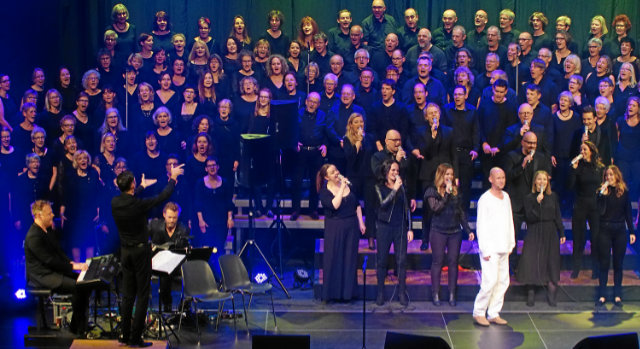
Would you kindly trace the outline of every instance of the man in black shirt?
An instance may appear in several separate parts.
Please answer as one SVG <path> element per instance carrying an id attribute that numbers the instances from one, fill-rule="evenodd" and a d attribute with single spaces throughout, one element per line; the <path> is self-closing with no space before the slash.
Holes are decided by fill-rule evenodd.
<path id="1" fill-rule="evenodd" d="M 75 334 L 82 335 L 86 329 L 87 321 L 86 310 L 88 306 L 88 295 L 84 290 L 79 290 L 76 286 L 77 275 L 74 271 L 87 270 L 87 263 L 76 263 L 70 260 L 60 247 L 52 231 L 54 215 L 50 203 L 44 200 L 37 200 L 30 206 L 34 221 L 25 238 L 24 246 L 27 280 L 30 286 L 48 288 L 56 292 L 73 294 L 72 302 L 73 312 L 70 329 Z"/>
<path id="2" fill-rule="evenodd" d="M 329 39 L 329 50 L 338 54 L 344 55 L 348 52 L 351 45 L 350 36 L 350 32 L 352 20 L 351 12 L 347 9 L 343 9 L 338 12 L 338 16 L 337 20 L 338 26 L 332 28 L 328 30 L 327 34 Z"/>
<path id="3" fill-rule="evenodd" d="M 326 114 L 318 108 L 320 104 L 320 94 L 313 92 L 308 95 L 305 103 L 306 107 L 299 110 L 298 119 L 298 134 L 296 135 L 297 145 L 297 160 L 293 176 L 292 203 L 293 212 L 290 218 L 293 221 L 297 220 L 300 214 L 302 182 L 305 176 L 310 179 L 311 184 L 309 190 L 309 201 L 310 217 L 315 220 L 320 219 L 317 211 L 318 203 L 318 196 L 315 185 L 315 174 L 321 166 L 324 158 L 327 156 L 327 145 L 329 142 L 338 143 L 339 139 L 333 130 L 327 126 L 327 121 Z"/>
<path id="4" fill-rule="evenodd" d="M 123 172 L 117 177 L 116 182 L 121 194 L 113 198 L 111 204 L 113 217 L 119 232 L 121 247 L 121 259 L 123 275 L 123 298 L 121 310 L 122 322 L 122 337 L 118 340 L 131 346 L 145 347 L 152 344 L 143 341 L 142 337 L 150 293 L 151 261 L 151 248 L 149 244 L 149 234 L 147 224 L 147 215 L 152 208 L 167 199 L 173 191 L 178 177 L 184 173 L 183 164 L 172 168 L 169 182 L 162 192 L 154 197 L 142 199 L 136 196 L 145 188 L 155 183 L 155 179 L 148 180 L 142 177 L 140 186 L 136 188 L 136 181 L 132 172 L 128 171 Z M 134 303 L 137 297 L 135 318 L 131 322 Z"/>
<path id="5" fill-rule="evenodd" d="M 417 44 L 417 35 L 419 28 L 418 24 L 419 18 L 417 11 L 413 8 L 407 8 L 404 12 L 405 25 L 399 28 L 397 32 L 402 50 L 405 52 L 411 47 Z"/>
<path id="6" fill-rule="evenodd" d="M 466 102 L 466 87 L 458 85 L 453 89 L 453 101 L 445 106 L 443 113 L 442 124 L 453 128 L 453 140 L 457 155 L 457 165 L 459 182 L 459 186 L 461 190 L 461 205 L 465 211 L 469 209 L 471 186 L 471 181 L 473 177 L 473 161 L 478 157 L 480 138 L 479 125 L 476 108 L 472 105 Z"/>
<path id="7" fill-rule="evenodd" d="M 397 130 L 405 139 L 405 148 L 408 144 L 407 142 L 409 134 L 409 122 L 407 112 L 403 103 L 395 99 L 395 81 L 388 79 L 382 82 L 381 93 L 382 101 L 375 101 L 368 119 L 371 131 L 374 133 L 378 150 L 382 150 L 384 138 L 387 132 L 391 129 Z"/>
<path id="8" fill-rule="evenodd" d="M 149 226 L 149 231 L 154 245 L 161 245 L 168 244 L 165 249 L 182 249 L 188 247 L 188 242 L 189 230 L 183 223 L 178 221 L 181 209 L 175 202 L 169 202 L 164 206 L 162 214 L 162 219 L 156 218 L 150 221 Z M 165 312 L 172 312 L 171 286 L 173 273 L 172 275 L 162 275 L 159 277 L 160 299 Z"/>

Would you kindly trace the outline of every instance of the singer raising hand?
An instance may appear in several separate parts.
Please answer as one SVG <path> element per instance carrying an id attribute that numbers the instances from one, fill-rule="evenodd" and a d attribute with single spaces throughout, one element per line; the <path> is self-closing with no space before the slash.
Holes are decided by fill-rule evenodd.
<path id="1" fill-rule="evenodd" d="M 348 301 L 352 299 L 357 285 L 357 260 L 359 239 L 360 235 L 365 233 L 365 226 L 360 205 L 358 199 L 350 188 L 351 184 L 349 180 L 343 176 L 333 164 L 323 164 L 316 176 L 316 185 L 321 203 L 324 209 L 325 219 L 323 266 L 323 282 L 322 301 Z"/>
<path id="2" fill-rule="evenodd" d="M 517 269 L 517 278 L 520 283 L 527 285 L 528 294 L 527 301 L 528 306 L 534 306 L 535 291 L 534 286 L 547 286 L 547 298 L 549 305 L 555 306 L 557 286 L 560 276 L 560 244 L 565 242 L 564 228 L 557 195 L 551 191 L 550 175 L 545 171 L 539 171 L 535 173 L 533 185 L 524 199 L 527 227 L 527 233 L 524 240 L 523 251 Z"/>

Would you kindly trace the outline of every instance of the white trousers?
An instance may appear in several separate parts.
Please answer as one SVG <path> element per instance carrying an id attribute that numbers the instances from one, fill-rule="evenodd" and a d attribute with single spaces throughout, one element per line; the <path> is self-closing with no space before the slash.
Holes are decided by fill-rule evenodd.
<path id="1" fill-rule="evenodd" d="M 504 296 L 509 286 L 510 281 L 509 272 L 509 253 L 491 254 L 491 258 L 487 261 L 480 257 L 482 272 L 480 290 L 475 300 L 473 312 L 473 316 L 486 316 L 490 319 L 498 317 L 504 302 Z"/>

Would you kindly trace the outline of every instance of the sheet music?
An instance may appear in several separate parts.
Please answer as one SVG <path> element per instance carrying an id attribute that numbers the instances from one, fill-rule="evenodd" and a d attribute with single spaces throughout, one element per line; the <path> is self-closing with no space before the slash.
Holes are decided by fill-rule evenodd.
<path id="1" fill-rule="evenodd" d="M 166 250 L 162 250 L 155 254 L 152 260 L 152 270 L 158 272 L 170 274 L 181 264 L 186 257 L 187 256 L 183 254 L 179 254 Z"/>

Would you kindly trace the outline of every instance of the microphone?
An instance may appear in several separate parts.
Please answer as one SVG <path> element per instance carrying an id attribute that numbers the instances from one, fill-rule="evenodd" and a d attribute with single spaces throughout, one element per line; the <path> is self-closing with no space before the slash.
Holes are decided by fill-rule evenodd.
<path id="1" fill-rule="evenodd" d="M 525 120 L 524 122 L 524 126 L 528 126 L 529 124 L 529 120 Z"/>
<path id="2" fill-rule="evenodd" d="M 450 181 L 446 181 L 446 189 L 449 194 L 451 194 L 453 190 L 452 182 Z"/>
<path id="3" fill-rule="evenodd" d="M 351 186 L 352 185 L 350 181 L 345 177 L 341 174 L 337 176 L 339 177 L 338 178 L 342 181 L 344 181 L 347 185 Z"/>
<path id="4" fill-rule="evenodd" d="M 364 136 L 364 131 L 362 127 L 359 127 L 358 129 L 358 133 L 360 136 Z"/>
<path id="5" fill-rule="evenodd" d="M 532 159 L 535 153 L 535 149 L 533 150 L 531 150 L 530 152 L 530 156 Z M 526 162 L 529 163 L 531 162 L 531 159 L 530 159 Z"/>
<path id="6" fill-rule="evenodd" d="M 580 154 L 574 158 L 571 162 L 571 165 L 575 165 L 579 160 L 583 159 L 583 155 L 581 154 Z"/>
<path id="7" fill-rule="evenodd" d="M 601 189 L 599 193 L 600 195 L 604 195 L 604 193 L 605 189 L 609 186 L 609 182 L 607 181 L 606 180 L 603 187 L 605 187 Z"/>
<path id="8" fill-rule="evenodd" d="M 438 129 L 439 124 L 438 123 L 438 119 L 433 119 L 433 122 L 435 131 L 439 130 Z"/>
<path id="9" fill-rule="evenodd" d="M 399 146 L 398 149 L 399 151 L 403 151 L 402 146 Z M 403 156 L 404 161 L 405 160 L 407 159 L 406 154 L 406 152 Z"/>
<path id="10" fill-rule="evenodd" d="M 589 132 L 588 127 L 588 126 L 584 126 L 584 134 L 588 136 L 588 130 Z"/>
<path id="11" fill-rule="evenodd" d="M 545 187 L 541 185 L 540 187 L 539 185 L 539 193 L 542 194 L 543 194 L 545 188 L 543 188 Z"/>

